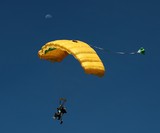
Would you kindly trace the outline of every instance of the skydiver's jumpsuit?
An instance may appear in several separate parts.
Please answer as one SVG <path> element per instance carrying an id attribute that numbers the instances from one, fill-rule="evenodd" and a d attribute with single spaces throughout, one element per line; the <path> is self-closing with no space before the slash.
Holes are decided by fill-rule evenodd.
<path id="1" fill-rule="evenodd" d="M 63 122 L 62 117 L 64 113 L 67 113 L 66 108 L 64 108 L 64 107 L 60 105 L 59 109 L 58 107 L 57 109 L 57 113 L 55 113 L 54 117 L 58 119 L 59 121 L 60 119 L 60 124 L 64 123 Z"/>

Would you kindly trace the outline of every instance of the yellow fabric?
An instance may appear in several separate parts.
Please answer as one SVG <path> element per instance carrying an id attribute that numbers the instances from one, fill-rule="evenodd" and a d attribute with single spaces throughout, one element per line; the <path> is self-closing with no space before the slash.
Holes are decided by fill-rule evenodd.
<path id="1" fill-rule="evenodd" d="M 63 60 L 68 54 L 72 54 L 80 63 L 84 70 L 87 74 L 93 74 L 101 77 L 104 75 L 105 71 L 104 65 L 103 64 L 101 60 L 97 54 L 94 49 L 93 49 L 87 44 L 81 41 L 75 40 L 55 40 L 57 41 L 53 41 L 49 42 L 43 46 L 41 50 L 39 50 L 38 54 L 41 59 L 44 59 L 55 62 L 59 62 Z M 44 52 L 50 48 L 57 48 L 54 50 L 50 51 L 46 53 Z"/>

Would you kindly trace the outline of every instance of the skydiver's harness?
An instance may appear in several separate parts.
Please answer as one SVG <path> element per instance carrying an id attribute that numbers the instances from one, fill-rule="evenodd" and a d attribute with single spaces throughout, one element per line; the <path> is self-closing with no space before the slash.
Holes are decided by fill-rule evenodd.
<path id="1" fill-rule="evenodd" d="M 66 101 L 66 99 L 64 98 L 60 98 L 59 105 L 60 105 L 58 109 L 57 107 L 57 111 L 63 115 L 65 113 L 67 113 L 65 108 L 64 105 Z"/>

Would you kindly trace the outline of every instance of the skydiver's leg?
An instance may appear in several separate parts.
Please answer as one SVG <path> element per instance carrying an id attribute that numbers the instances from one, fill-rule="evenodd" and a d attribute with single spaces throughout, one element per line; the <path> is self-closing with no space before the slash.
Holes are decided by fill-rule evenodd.
<path id="1" fill-rule="evenodd" d="M 62 117 L 61 115 L 60 124 L 64 123 L 63 122 Z"/>
<path id="2" fill-rule="evenodd" d="M 58 116 L 56 112 L 53 117 L 55 119 L 57 119 L 57 115 Z"/>
<path id="3" fill-rule="evenodd" d="M 59 114 L 57 116 L 59 121 L 61 119 L 61 115 Z"/>

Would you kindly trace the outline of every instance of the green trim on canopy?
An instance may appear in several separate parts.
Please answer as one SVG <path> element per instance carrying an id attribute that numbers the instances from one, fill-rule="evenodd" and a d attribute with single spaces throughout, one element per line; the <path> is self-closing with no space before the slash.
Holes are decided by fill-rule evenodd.
<path id="1" fill-rule="evenodd" d="M 55 48 L 50 48 L 47 50 L 45 50 L 44 54 L 45 52 L 45 54 L 49 52 L 50 51 L 57 49 Z"/>

